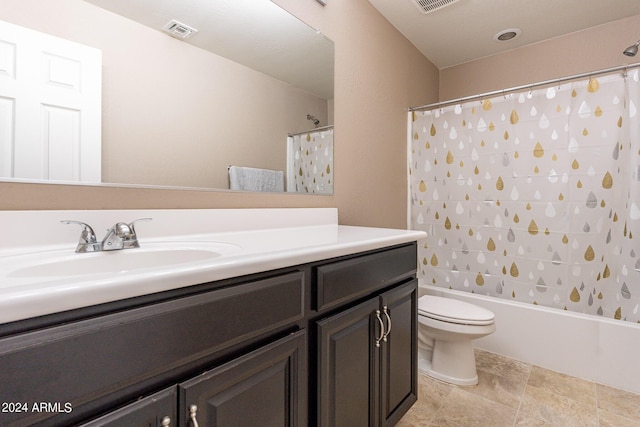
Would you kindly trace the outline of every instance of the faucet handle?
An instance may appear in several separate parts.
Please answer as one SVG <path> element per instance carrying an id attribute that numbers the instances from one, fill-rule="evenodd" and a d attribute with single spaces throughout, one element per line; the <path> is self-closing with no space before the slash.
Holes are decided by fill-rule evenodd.
<path id="1" fill-rule="evenodd" d="M 140 218 L 132 221 L 128 224 L 131 229 L 134 230 L 134 223 L 139 222 L 147 222 L 152 221 L 152 218 Z"/>
<path id="2" fill-rule="evenodd" d="M 137 239 L 137 234 L 134 225 L 137 222 L 147 222 L 152 220 L 152 218 L 141 218 L 132 221 L 128 224 L 122 224 L 124 229 L 128 229 L 128 232 L 120 236 L 123 239 L 125 248 L 139 248 L 139 243 Z"/>
<path id="3" fill-rule="evenodd" d="M 135 220 L 128 224 L 123 222 L 118 222 L 108 229 L 107 233 L 102 242 L 101 246 L 103 251 L 107 251 L 124 249 L 137 248 L 141 247 L 137 239 L 137 235 L 134 227 L 134 223 L 140 221 L 148 221 L 152 218 L 143 218 L 141 219 Z"/>
<path id="4" fill-rule="evenodd" d="M 132 234 L 132 236 L 135 240 L 137 238 L 136 233 L 134 226 L 135 223 L 138 222 L 147 222 L 152 221 L 152 218 L 142 218 L 131 221 L 128 225 L 128 226 Z"/>
<path id="5" fill-rule="evenodd" d="M 80 221 L 70 220 L 62 220 L 61 223 L 66 224 L 77 224 L 81 226 L 82 230 L 80 235 L 78 244 L 75 251 L 79 253 L 101 251 L 100 245 L 97 241 L 95 233 L 91 226 L 85 223 Z"/>

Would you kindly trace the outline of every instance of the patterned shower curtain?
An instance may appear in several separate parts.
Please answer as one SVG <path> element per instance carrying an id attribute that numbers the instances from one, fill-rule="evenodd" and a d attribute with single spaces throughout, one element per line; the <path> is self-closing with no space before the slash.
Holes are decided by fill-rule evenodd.
<path id="1" fill-rule="evenodd" d="M 290 185 L 287 191 L 302 193 L 323 194 L 333 194 L 333 127 L 320 130 L 289 136 L 289 172 L 290 176 L 288 181 Z"/>
<path id="2" fill-rule="evenodd" d="M 419 250 L 421 276 L 428 284 L 523 302 L 640 323 L 640 121 L 637 108 L 640 103 L 639 72 L 635 69 L 623 75 L 606 75 L 545 88 L 507 94 L 432 110 L 413 112 L 410 160 L 411 227 L 429 233 Z"/>

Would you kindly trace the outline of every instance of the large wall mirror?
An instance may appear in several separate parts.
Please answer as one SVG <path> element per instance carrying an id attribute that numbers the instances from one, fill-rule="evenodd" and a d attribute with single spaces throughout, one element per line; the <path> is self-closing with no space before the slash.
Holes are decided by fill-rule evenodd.
<path id="1" fill-rule="evenodd" d="M 253 191 L 287 191 L 330 195 L 333 190 L 333 128 L 334 46 L 331 40 L 268 0 L 56 0 L 3 0 L 0 4 L 0 21 L 94 48 L 101 53 L 100 145 L 99 178 L 89 180 L 111 185 L 176 187 L 207 189 L 228 189 L 234 180 L 249 182 L 249 187 L 231 187 Z M 49 72 L 54 78 L 66 70 L 73 74 L 72 61 L 49 65 Z M 256 180 L 271 179 L 283 180 L 283 185 L 256 186 Z M 2 152 L 3 136 L 0 130 L 0 162 L 12 166 L 6 151 Z M 0 101 L 0 125 L 7 118 Z M 45 151 L 45 155 L 65 151 L 54 147 Z M 13 137 L 5 131 L 4 146 Z M 0 60 L 0 91 L 3 86 Z M 22 182 L 31 178 L 16 176 Z M 40 182 L 48 177 L 32 179 Z"/>

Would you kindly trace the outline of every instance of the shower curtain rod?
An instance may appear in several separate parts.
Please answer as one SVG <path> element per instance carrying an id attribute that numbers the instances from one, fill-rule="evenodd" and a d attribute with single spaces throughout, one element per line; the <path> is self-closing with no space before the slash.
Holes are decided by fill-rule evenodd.
<path id="1" fill-rule="evenodd" d="M 492 96 L 511 93 L 526 89 L 531 89 L 542 86 L 561 83 L 572 80 L 599 75 L 613 73 L 619 71 L 626 71 L 632 68 L 640 67 L 640 62 L 632 64 L 604 69 L 550 80 L 499 90 L 484 93 L 430 104 L 416 107 L 409 108 L 409 112 L 425 110 L 431 109 L 473 100 L 477 99 L 481 99 Z"/>
<path id="2" fill-rule="evenodd" d="M 291 137 L 315 132 L 329 130 L 329 129 L 333 129 L 334 125 L 326 125 L 328 126 L 319 127 L 314 129 L 296 133 L 289 133 L 288 136 Z"/>

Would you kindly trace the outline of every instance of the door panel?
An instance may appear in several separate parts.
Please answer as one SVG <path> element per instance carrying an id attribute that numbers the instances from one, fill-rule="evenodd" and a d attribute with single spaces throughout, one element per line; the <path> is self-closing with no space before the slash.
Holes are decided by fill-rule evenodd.
<path id="1" fill-rule="evenodd" d="M 402 415 L 417 399 L 417 280 L 413 280 L 381 295 L 380 299 L 382 307 L 387 307 L 387 311 L 391 320 L 391 330 L 382 346 L 382 393 L 382 408 L 385 425 L 394 425 Z M 385 328 L 389 330 L 389 323 Z"/>
<path id="2" fill-rule="evenodd" d="M 102 62 L 100 50 L 75 43 L 5 22 L 0 23 L 0 124 L 5 124 L 0 131 L 0 177 L 46 180 L 101 182 L 101 98 Z"/>
<path id="3" fill-rule="evenodd" d="M 300 331 L 284 338 L 196 377 L 179 385 L 180 401 L 179 407 L 182 425 L 193 425 L 190 419 L 192 413 L 200 426 L 215 427 L 231 426 L 238 427 L 290 427 L 306 425 L 306 365 L 306 331 Z"/>
<path id="4" fill-rule="evenodd" d="M 149 396 L 92 421 L 81 425 L 81 427 L 146 427 L 177 426 L 177 387 L 172 387 Z"/>
<path id="5" fill-rule="evenodd" d="M 379 377 L 379 352 L 375 345 L 375 338 L 380 330 L 375 315 L 378 305 L 378 298 L 373 298 L 357 306 L 318 322 L 318 349 L 320 357 L 318 369 L 319 374 L 318 385 L 318 425 L 324 427 L 337 427 L 341 426 L 358 427 L 377 426 L 378 400 L 377 384 Z"/>

